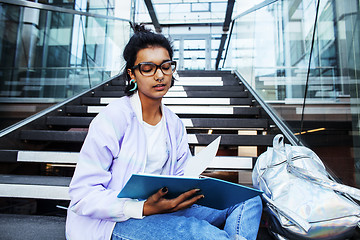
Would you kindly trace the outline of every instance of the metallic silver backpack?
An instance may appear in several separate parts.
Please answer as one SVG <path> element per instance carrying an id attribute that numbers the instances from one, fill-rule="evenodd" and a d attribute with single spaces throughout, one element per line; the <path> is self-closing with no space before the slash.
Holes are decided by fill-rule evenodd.
<path id="1" fill-rule="evenodd" d="M 273 143 L 273 147 L 269 147 L 266 152 L 259 156 L 255 165 L 252 176 L 253 185 L 264 192 L 263 199 L 266 204 L 264 208 L 270 220 L 269 230 L 279 239 L 343 239 L 352 235 L 359 223 L 360 219 L 360 206 L 353 199 L 360 200 L 360 190 L 355 188 L 340 184 L 332 180 L 320 158 L 311 150 L 302 146 L 292 146 L 284 143 L 284 137 L 280 134 L 275 136 Z"/>

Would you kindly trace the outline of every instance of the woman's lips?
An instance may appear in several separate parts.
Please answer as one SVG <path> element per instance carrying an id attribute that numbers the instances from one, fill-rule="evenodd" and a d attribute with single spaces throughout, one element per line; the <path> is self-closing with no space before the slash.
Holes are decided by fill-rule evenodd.
<path id="1" fill-rule="evenodd" d="M 164 90 L 166 85 L 164 84 L 158 84 L 152 87 L 156 89 L 155 90 L 159 91 Z"/>

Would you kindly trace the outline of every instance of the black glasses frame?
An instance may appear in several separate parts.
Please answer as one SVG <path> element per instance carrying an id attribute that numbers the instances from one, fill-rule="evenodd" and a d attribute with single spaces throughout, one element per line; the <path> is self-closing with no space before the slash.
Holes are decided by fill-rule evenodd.
<path id="1" fill-rule="evenodd" d="M 176 68 L 176 61 L 166 61 L 159 65 L 158 65 L 151 62 L 143 62 L 136 65 L 131 69 L 134 70 L 137 68 L 138 68 L 140 73 L 144 76 L 154 76 L 158 69 L 160 69 L 164 75 L 171 75 L 175 72 Z M 144 64 L 149 64 L 155 66 L 155 69 L 153 73 L 149 75 L 144 74 L 141 70 L 141 65 L 146 65 Z M 171 65 L 175 65 L 174 69 L 171 74 L 168 74 L 163 71 L 162 67 L 164 64 L 168 64 L 169 62 Z"/>

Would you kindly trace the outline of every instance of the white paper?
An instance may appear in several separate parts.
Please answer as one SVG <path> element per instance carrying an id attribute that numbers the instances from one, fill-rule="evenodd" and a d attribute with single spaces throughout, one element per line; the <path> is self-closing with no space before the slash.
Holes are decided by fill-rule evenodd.
<path id="1" fill-rule="evenodd" d="M 194 156 L 188 160 L 187 164 L 184 169 L 184 175 L 187 176 L 198 177 L 210 164 L 214 159 L 218 150 L 219 144 L 220 144 L 221 136 L 219 136 L 204 149 Z"/>

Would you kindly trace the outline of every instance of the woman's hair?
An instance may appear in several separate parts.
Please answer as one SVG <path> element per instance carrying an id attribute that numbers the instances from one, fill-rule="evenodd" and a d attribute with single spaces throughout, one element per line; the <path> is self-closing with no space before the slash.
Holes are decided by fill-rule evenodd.
<path id="1" fill-rule="evenodd" d="M 150 47 L 161 47 L 165 48 L 168 52 L 171 60 L 173 59 L 173 49 L 171 44 L 169 40 L 165 36 L 161 34 L 157 34 L 153 32 L 149 29 L 145 28 L 144 25 L 131 25 L 132 29 L 133 29 L 134 33 L 125 47 L 123 52 L 123 56 L 126 62 L 126 66 L 123 73 L 126 77 L 128 84 L 125 89 L 125 93 L 129 96 L 135 92 L 129 90 L 134 87 L 128 82 L 131 80 L 130 76 L 126 70 L 133 68 L 137 57 L 137 53 L 141 50 Z M 172 77 L 171 86 L 173 86 L 174 82 L 174 77 Z"/>

